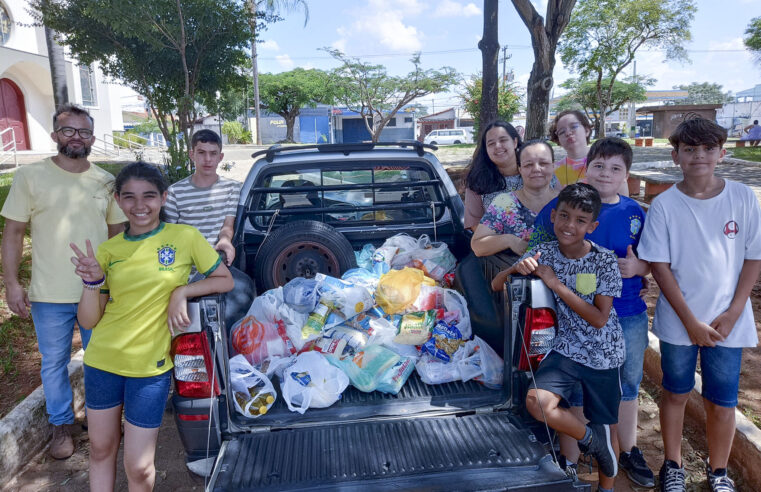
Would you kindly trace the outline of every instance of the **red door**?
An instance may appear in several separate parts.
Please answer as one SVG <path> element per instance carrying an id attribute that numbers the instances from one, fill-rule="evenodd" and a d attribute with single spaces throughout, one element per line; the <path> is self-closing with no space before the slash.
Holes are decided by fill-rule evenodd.
<path id="1" fill-rule="evenodd" d="M 0 80 L 0 132 L 8 128 L 14 128 L 17 150 L 30 150 L 29 143 L 26 120 L 26 114 L 23 96 L 17 85 L 9 79 L 4 78 Z M 11 133 L 9 132 L 2 135 L 2 143 L 5 144 L 11 142 Z"/>

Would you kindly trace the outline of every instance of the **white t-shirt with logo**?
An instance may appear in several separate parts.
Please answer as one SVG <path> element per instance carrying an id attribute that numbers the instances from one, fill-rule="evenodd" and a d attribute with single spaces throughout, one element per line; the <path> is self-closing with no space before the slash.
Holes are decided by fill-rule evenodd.
<path id="1" fill-rule="evenodd" d="M 674 186 L 661 194 L 654 200 L 648 212 L 638 249 L 639 258 L 651 262 L 668 262 L 689 308 L 698 319 L 709 324 L 728 308 L 734 295 L 744 260 L 761 260 L 761 208 L 753 191 L 746 185 L 725 179 L 725 187 L 716 197 L 703 200 L 689 197 Z M 660 340 L 677 345 L 692 345 L 689 336 L 681 321 L 662 293 L 658 298 L 653 324 L 653 332 Z M 756 347 L 758 340 L 750 300 L 748 300 L 742 313 L 726 340 L 717 344 L 726 347 Z"/>

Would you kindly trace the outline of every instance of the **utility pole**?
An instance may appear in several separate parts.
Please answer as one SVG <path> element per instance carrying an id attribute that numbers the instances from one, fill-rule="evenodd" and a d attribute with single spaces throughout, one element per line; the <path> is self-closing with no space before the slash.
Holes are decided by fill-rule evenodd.
<path id="1" fill-rule="evenodd" d="M 508 46 L 506 45 L 501 48 L 502 52 L 502 87 L 506 86 L 507 79 L 506 78 L 506 61 L 511 58 L 511 55 L 508 55 L 507 52 Z"/>
<path id="2" fill-rule="evenodd" d="M 436 99 L 432 98 L 432 109 L 431 113 L 434 114 L 435 114 L 435 100 Z"/>
<path id="3" fill-rule="evenodd" d="M 636 131 L 636 120 L 635 105 L 633 101 L 630 101 L 629 106 L 628 123 L 629 121 L 629 137 L 634 138 Z M 633 77 L 632 82 L 637 83 L 636 66 L 636 59 L 633 62 Z"/>

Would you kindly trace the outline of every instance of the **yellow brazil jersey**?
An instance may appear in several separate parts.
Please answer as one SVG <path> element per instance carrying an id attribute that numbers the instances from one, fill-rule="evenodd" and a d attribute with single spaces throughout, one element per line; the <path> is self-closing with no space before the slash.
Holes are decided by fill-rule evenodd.
<path id="1" fill-rule="evenodd" d="M 170 295 L 176 287 L 186 284 L 192 265 L 206 275 L 214 271 L 221 262 L 219 255 L 196 229 L 190 226 L 162 223 L 154 230 L 138 236 L 118 235 L 105 242 L 98 248 L 97 259 L 106 275 L 106 287 L 110 296 L 102 318 L 95 327 L 84 357 L 84 363 L 95 368 L 127 377 L 148 377 L 162 374 L 173 367 L 169 356 L 171 337 L 167 323 L 167 311 Z"/>

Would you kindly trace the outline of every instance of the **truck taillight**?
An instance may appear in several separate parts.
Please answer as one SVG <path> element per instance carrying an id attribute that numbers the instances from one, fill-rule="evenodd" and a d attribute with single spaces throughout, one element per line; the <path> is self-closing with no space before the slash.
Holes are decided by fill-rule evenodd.
<path id="1" fill-rule="evenodd" d="M 180 396 L 190 398 L 209 398 L 212 394 L 212 364 L 207 337 L 204 332 L 177 336 L 172 343 L 172 352 L 174 367 L 174 374 L 177 392 Z M 213 390 L 215 396 L 219 394 L 219 388 L 215 378 Z"/>
<path id="2" fill-rule="evenodd" d="M 523 340 L 525 345 L 528 350 L 528 358 L 525 350 L 521 349 L 518 369 L 524 371 L 531 369 L 536 369 L 541 361 L 551 348 L 556 331 L 556 319 L 553 310 L 546 308 L 526 308 Z"/>

